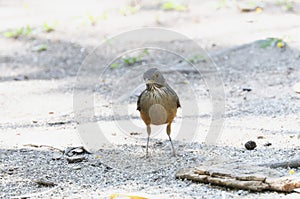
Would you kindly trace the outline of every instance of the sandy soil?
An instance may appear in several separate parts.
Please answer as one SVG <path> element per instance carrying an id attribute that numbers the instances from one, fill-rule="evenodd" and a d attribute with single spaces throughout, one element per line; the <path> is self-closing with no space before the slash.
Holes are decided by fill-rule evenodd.
<path id="1" fill-rule="evenodd" d="M 262 12 L 241 12 L 234 1 L 225 1 L 224 5 L 217 1 L 183 1 L 189 10 L 183 12 L 162 10 L 160 1 L 142 1 L 135 13 L 128 13 L 126 17 L 121 13 L 128 12 L 129 3 L 125 1 L 108 2 L 92 0 L 88 1 L 16 1 L 0 1 L 0 33 L 29 25 L 32 30 L 30 34 L 16 39 L 0 36 L 0 106 L 1 110 L 0 121 L 0 147 L 7 156 L 2 156 L 1 169 L 6 168 L 4 162 L 12 154 L 11 149 L 28 147 L 28 144 L 53 146 L 62 149 L 71 146 L 83 145 L 77 133 L 77 124 L 74 118 L 73 105 L 73 92 L 77 72 L 85 58 L 108 37 L 139 27 L 154 26 L 172 29 L 188 36 L 196 41 L 207 50 L 215 63 L 224 83 L 225 99 L 225 121 L 221 135 L 216 144 L 221 147 L 237 147 L 229 149 L 242 151 L 244 143 L 250 140 L 256 141 L 259 150 L 265 150 L 265 143 L 271 143 L 270 150 L 292 150 L 299 147 L 300 120 L 299 115 L 300 108 L 299 104 L 300 96 L 292 90 L 293 85 L 300 81 L 300 28 L 299 23 L 300 3 L 294 2 L 293 11 L 286 11 L 275 1 L 271 0 L 264 3 Z M 98 122 L 107 138 L 114 144 L 128 144 L 145 143 L 145 130 L 135 108 L 136 97 L 133 90 L 131 94 L 132 99 L 129 103 L 129 119 L 113 115 L 105 101 L 116 87 L 115 81 L 134 67 L 138 67 L 139 63 L 128 66 L 123 63 L 116 68 L 107 70 L 101 81 L 106 83 L 95 86 L 95 122 Z M 199 113 L 188 118 L 188 122 L 197 119 L 199 123 L 193 142 L 204 143 L 210 125 L 211 113 L 211 102 L 207 87 L 199 74 L 192 73 L 165 73 L 166 77 L 181 98 L 184 104 L 189 104 L 192 99 L 188 89 L 193 86 L 198 97 Z M 287 47 L 279 48 L 272 46 L 263 49 L 258 41 L 269 37 L 283 38 Z M 157 55 L 155 61 L 174 67 L 182 62 L 169 55 Z M 173 125 L 174 137 L 179 130 L 181 122 L 185 116 L 181 109 Z M 165 141 L 164 129 L 158 127 L 152 137 Z M 54 31 L 47 33 L 42 29 L 44 22 L 54 27 Z M 118 126 L 122 121 L 124 126 L 136 124 L 125 133 Z M 46 51 L 38 52 L 34 49 L 44 43 L 47 47 Z M 127 85 L 135 89 L 143 84 L 141 77 L 136 84 Z M 144 62 L 153 61 L 153 56 L 143 57 Z M 2 197 L 13 196 L 14 187 L 7 194 Z M 213 197 L 213 190 L 218 189 L 214 186 L 207 197 Z M 121 186 L 116 186 L 118 190 L 129 190 Z M 57 193 L 54 197 L 60 197 L 63 191 Z M 171 196 L 175 198 L 180 198 L 181 194 Z M 130 45 L 121 47 L 130 50 Z M 218 197 L 223 198 L 221 189 Z M 8 175 L 2 171 L 1 177 Z M 232 197 L 231 191 L 227 196 Z M 163 190 L 157 187 L 158 192 Z"/>

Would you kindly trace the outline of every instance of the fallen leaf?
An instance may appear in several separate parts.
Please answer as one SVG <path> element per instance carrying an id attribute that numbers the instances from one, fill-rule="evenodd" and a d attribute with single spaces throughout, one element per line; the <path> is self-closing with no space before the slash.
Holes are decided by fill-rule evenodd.
<path id="1" fill-rule="evenodd" d="M 287 45 L 286 44 L 283 40 L 279 38 L 275 38 L 271 37 L 272 38 L 268 38 L 264 40 L 260 40 L 259 42 L 260 46 L 260 48 L 275 47 L 276 46 L 278 48 L 283 48 Z"/>
<path id="2" fill-rule="evenodd" d="M 120 198 L 125 199 L 149 199 L 144 197 L 139 196 L 135 196 L 122 194 L 111 194 L 110 197 L 110 199 L 122 199 Z"/>
<path id="3" fill-rule="evenodd" d="M 277 47 L 278 48 L 283 48 L 285 45 L 285 43 L 281 41 L 279 41 L 279 43 L 278 41 L 276 45 Z"/>
<path id="4" fill-rule="evenodd" d="M 257 139 L 264 139 L 266 137 L 262 136 L 258 136 Z"/>
<path id="5" fill-rule="evenodd" d="M 260 13 L 264 10 L 262 8 L 258 7 L 255 9 L 256 14 L 257 13 Z"/>
<path id="6" fill-rule="evenodd" d="M 293 175 L 295 173 L 294 169 L 291 169 L 287 172 L 291 175 Z"/>
<path id="7" fill-rule="evenodd" d="M 300 82 L 296 83 L 293 87 L 294 92 L 298 93 L 299 95 L 300 93 Z"/>

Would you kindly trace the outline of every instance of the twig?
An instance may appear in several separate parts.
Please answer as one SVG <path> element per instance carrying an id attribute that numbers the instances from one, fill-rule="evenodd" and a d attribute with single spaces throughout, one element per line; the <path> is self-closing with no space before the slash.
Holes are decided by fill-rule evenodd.
<path id="1" fill-rule="evenodd" d="M 296 159 L 294 159 L 289 161 L 285 161 L 272 163 L 259 164 L 258 166 L 264 166 L 272 168 L 280 168 L 278 167 L 287 168 L 296 168 L 300 167 L 300 158 Z"/>
<path id="2" fill-rule="evenodd" d="M 63 153 L 64 151 L 64 150 L 51 146 L 46 145 L 42 145 L 30 144 L 24 144 L 26 145 L 22 145 L 28 147 L 40 148 L 44 147 L 50 149 L 51 150 L 58 151 Z"/>

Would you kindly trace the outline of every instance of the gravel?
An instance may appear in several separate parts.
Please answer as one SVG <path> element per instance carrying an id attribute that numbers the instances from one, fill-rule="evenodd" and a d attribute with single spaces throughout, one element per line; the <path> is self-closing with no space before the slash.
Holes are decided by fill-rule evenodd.
<path id="1" fill-rule="evenodd" d="M 151 154 L 149 158 L 145 158 L 145 151 L 144 147 L 135 145 L 117 146 L 111 150 L 102 150 L 94 154 L 80 154 L 84 161 L 76 162 L 68 162 L 66 155 L 61 158 L 57 158 L 59 152 L 46 150 L 35 150 L 31 148 L 15 149 L 1 149 L 1 182 L 2 198 L 16 197 L 22 195 L 31 194 L 35 198 L 60 198 L 64 197 L 69 198 L 105 198 L 114 193 L 142 193 L 153 198 L 199 198 L 237 198 L 242 196 L 248 198 L 255 198 L 259 197 L 270 198 L 277 198 L 282 197 L 286 194 L 273 192 L 255 193 L 242 190 L 234 190 L 203 184 L 193 183 L 189 181 L 175 179 L 175 174 L 178 169 L 195 165 L 200 162 L 211 160 L 222 162 L 236 161 L 248 164 L 257 164 L 290 159 L 294 158 L 300 148 L 288 149 L 260 148 L 250 151 L 241 148 L 212 146 L 196 143 L 187 144 L 175 142 L 175 147 L 178 153 L 176 157 L 171 157 L 171 149 L 168 141 L 153 140 L 151 147 Z M 288 174 L 288 169 L 276 169 L 284 175 Z"/>
<path id="2" fill-rule="evenodd" d="M 292 86 L 299 81 L 300 72 L 299 29 L 298 25 L 299 3 L 295 2 L 294 12 L 285 12 L 273 0 L 267 3 L 262 13 L 239 13 L 236 9 L 236 5 L 228 5 L 217 11 L 213 1 L 200 4 L 196 1 L 189 1 L 189 12 L 165 12 L 160 9 L 159 2 L 141 2 L 146 4 L 135 14 L 124 17 L 120 12 L 120 6 L 127 6 L 125 1 L 113 4 L 108 1 L 72 1 L 72 10 L 69 1 L 36 1 L 28 0 L 25 4 L 19 1 L 0 1 L 1 17 L 1 33 L 29 25 L 35 30 L 39 29 L 44 22 L 59 21 L 53 32 L 49 33 L 34 31 L 32 35 L 9 39 L 1 36 L 0 57 L 0 104 L 1 108 L 0 143 L 0 198 L 26 198 L 30 196 L 34 198 L 107 198 L 114 193 L 134 193 L 154 198 L 298 198 L 297 194 L 287 194 L 272 192 L 256 193 L 243 190 L 234 190 L 210 185 L 175 179 L 175 174 L 178 169 L 193 166 L 208 160 L 225 162 L 238 161 L 251 165 L 292 159 L 299 156 L 299 96 L 292 91 Z M 103 149 L 94 154 L 78 154 L 69 156 L 51 148 L 44 150 L 26 146 L 39 146 L 48 141 L 55 147 L 58 143 L 64 146 L 76 143 L 76 123 L 73 112 L 72 94 L 77 72 L 86 56 L 103 40 L 112 35 L 139 26 L 158 26 L 167 27 L 188 35 L 207 48 L 216 64 L 224 83 L 226 98 L 226 121 L 222 135 L 231 135 L 222 139 L 218 146 L 208 146 L 199 141 L 194 143 L 182 143 L 174 140 L 177 157 L 172 157 L 169 141 L 150 138 L 150 159 L 145 158 L 145 138 L 134 144 L 115 145 L 113 149 Z M 106 70 L 99 85 L 95 85 L 95 107 L 97 112 L 94 121 L 110 122 L 115 119 L 129 119 L 127 115 L 117 116 L 110 114 L 110 106 L 102 107 L 98 104 L 116 88 L 114 81 L 136 66 L 147 62 L 172 66 L 182 63 L 181 58 L 159 51 L 130 67 L 122 62 L 118 68 Z M 195 73 L 175 74 L 170 72 L 165 74 L 169 82 L 178 93 L 181 99 L 190 99 L 191 85 L 205 109 L 197 117 L 201 119 L 200 126 L 202 134 L 208 126 L 211 111 L 205 102 L 210 100 L 209 91 L 200 75 Z M 288 43 L 283 49 L 269 47 L 261 49 L 256 41 L 270 36 L 281 37 Z M 86 11 L 92 11 L 91 16 L 101 14 L 98 9 L 103 7 L 108 16 L 107 20 L 100 20 L 97 26 L 82 25 L 81 20 L 88 18 Z M 257 142 L 257 148 L 248 152 L 243 145 L 250 140 Z M 42 52 L 31 51 L 34 47 L 42 44 L 47 45 L 47 50 Z M 141 77 L 136 77 L 140 82 L 130 80 L 134 89 L 142 81 Z M 284 175 L 288 175 L 288 169 L 277 169 Z M 134 92 L 130 102 L 135 105 L 136 97 Z M 129 117 L 140 120 L 139 115 L 135 113 Z M 131 46 L 119 46 L 127 51 Z M 296 168 L 294 175 L 300 175 Z M 263 146 L 270 142 L 272 146 Z M 58 15 L 52 15 L 59 10 Z M 136 132 L 142 134 L 146 132 Z"/>

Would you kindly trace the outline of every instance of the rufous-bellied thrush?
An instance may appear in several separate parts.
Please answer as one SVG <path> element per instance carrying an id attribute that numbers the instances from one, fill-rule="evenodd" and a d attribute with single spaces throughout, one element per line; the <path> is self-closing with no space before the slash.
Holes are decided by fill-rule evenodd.
<path id="1" fill-rule="evenodd" d="M 176 93 L 167 83 L 164 77 L 160 71 L 156 68 L 151 68 L 144 73 L 143 77 L 146 84 L 146 89 L 142 92 L 138 98 L 137 104 L 137 108 L 140 112 L 140 115 L 147 127 L 147 131 L 148 135 L 146 151 L 146 156 L 148 156 L 148 147 L 151 131 L 150 124 L 157 125 L 167 124 L 166 132 L 169 138 L 172 148 L 174 157 L 175 156 L 175 152 L 171 137 L 170 138 L 171 128 L 171 124 L 177 112 L 177 108 L 181 107 L 179 99 Z"/>

